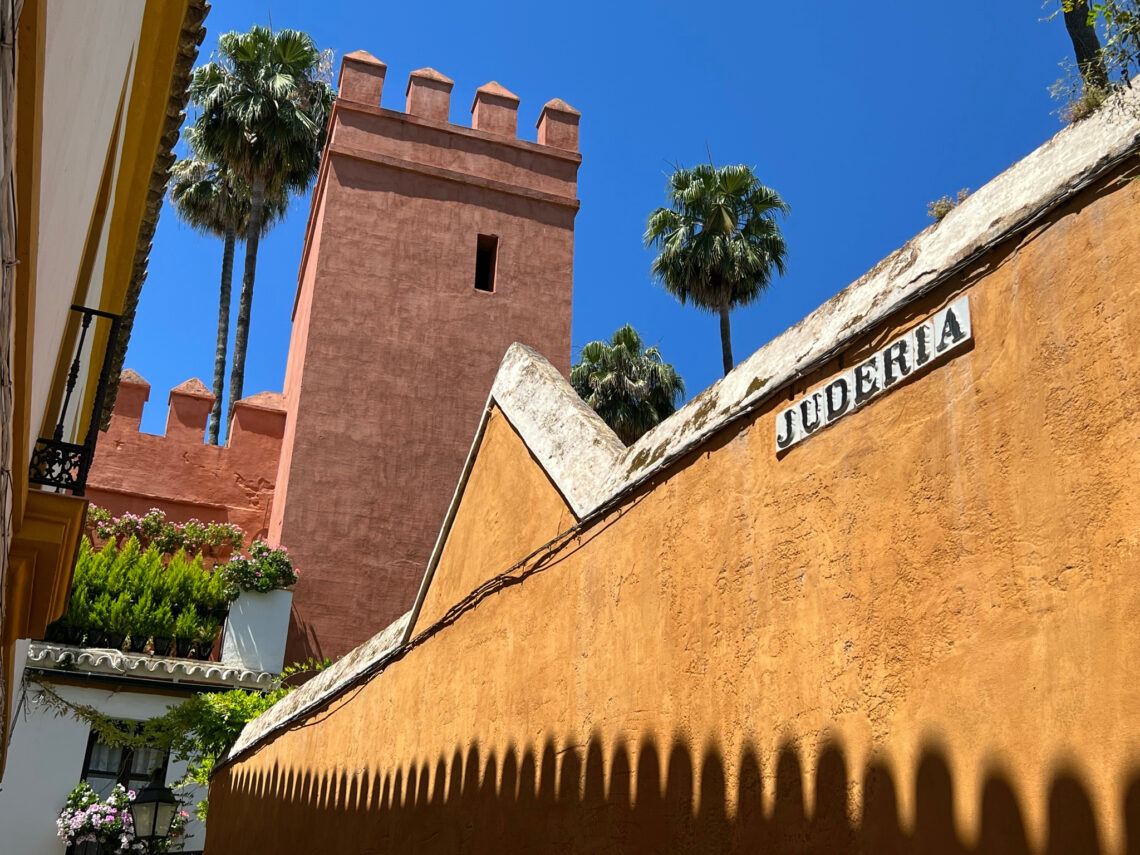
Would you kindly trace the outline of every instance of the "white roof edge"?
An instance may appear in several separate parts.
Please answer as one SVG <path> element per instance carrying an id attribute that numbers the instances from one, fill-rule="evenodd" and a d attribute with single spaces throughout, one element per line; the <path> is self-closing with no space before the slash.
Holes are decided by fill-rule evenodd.
<path id="1" fill-rule="evenodd" d="M 155 656 L 102 648 L 87 648 L 33 641 L 29 646 L 26 661 L 27 667 L 62 673 L 79 673 L 135 679 L 159 680 L 208 688 L 213 687 L 267 690 L 275 685 L 278 674 L 231 667 L 218 662 Z"/>
<path id="2" fill-rule="evenodd" d="M 562 494 L 577 517 L 582 518 L 597 506 L 598 497 L 605 492 L 606 479 L 625 457 L 627 448 L 594 410 L 587 405 L 552 365 L 533 349 L 516 342 L 505 353 L 490 395 Z"/>
<path id="3" fill-rule="evenodd" d="M 516 343 L 504 355 L 472 446 L 412 610 L 249 724 L 222 762 L 230 762 L 279 729 L 323 704 L 361 677 L 378 671 L 409 642 L 493 407 L 497 405 L 580 520 L 598 512 L 844 346 L 930 288 L 972 256 L 1005 239 L 1066 196 L 1079 190 L 1140 145 L 1140 96 L 1129 89 L 1115 106 L 1109 105 L 1090 118 L 1068 127 L 971 195 L 939 223 L 932 225 L 794 326 L 752 354 L 746 360 L 628 448 L 580 398 L 557 370 L 532 348 Z"/>

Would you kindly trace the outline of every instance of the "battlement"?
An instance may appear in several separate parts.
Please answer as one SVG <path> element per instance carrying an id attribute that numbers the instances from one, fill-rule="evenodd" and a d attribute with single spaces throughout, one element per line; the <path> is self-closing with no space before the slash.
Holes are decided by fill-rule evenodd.
<path id="1" fill-rule="evenodd" d="M 262 392 L 239 400 L 234 406 L 234 418 L 226 448 L 238 450 L 267 441 L 280 440 L 284 431 L 285 409 L 280 393 Z M 172 445 L 186 442 L 201 444 L 215 397 L 200 379 L 192 378 L 171 389 L 168 398 L 168 413 L 164 436 L 144 434 L 155 439 L 169 439 Z M 125 369 L 120 376 L 119 385 L 120 391 L 113 409 L 110 434 L 114 433 L 119 441 L 130 431 L 139 432 L 144 404 L 149 400 L 151 385 L 133 370 Z M 104 447 L 101 439 L 99 448 Z"/>
<path id="2" fill-rule="evenodd" d="M 387 66 L 366 51 L 355 51 L 342 58 L 337 105 L 351 109 L 359 107 L 380 109 Z M 519 98 L 496 81 L 492 81 L 477 88 L 471 109 L 472 119 L 470 129 L 489 137 L 524 142 L 517 139 L 517 126 Z M 441 124 L 453 130 L 462 127 L 449 124 L 450 102 L 454 82 L 436 69 L 424 68 L 411 72 L 406 89 L 405 115 Z M 562 100 L 555 98 L 544 104 L 537 121 L 537 146 L 575 153 L 579 150 L 578 127 L 581 114 Z M 394 111 L 382 111 L 393 116 L 400 115 Z"/>
<path id="3" fill-rule="evenodd" d="M 129 369 L 123 371 L 109 428 L 99 439 L 88 483 L 88 497 L 117 514 L 128 511 L 141 513 L 156 506 L 173 518 L 235 523 L 251 538 L 265 533 L 274 490 L 286 415 L 281 394 L 264 392 L 237 401 L 226 447 L 204 444 L 204 433 L 215 396 L 195 377 L 170 390 L 164 436 L 140 432 L 142 413 L 151 391 L 150 383 Z"/>

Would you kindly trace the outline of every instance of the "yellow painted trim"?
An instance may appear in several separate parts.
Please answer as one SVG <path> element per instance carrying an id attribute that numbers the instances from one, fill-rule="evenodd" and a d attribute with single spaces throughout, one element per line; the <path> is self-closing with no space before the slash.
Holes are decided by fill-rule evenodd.
<path id="1" fill-rule="evenodd" d="M 16 640 L 27 636 L 37 555 L 37 551 L 24 545 L 13 544 L 9 557 L 9 566 L 5 581 L 6 618 L 0 640 L 4 647 L 5 661 L 9 661 L 12 648 Z"/>
<path id="2" fill-rule="evenodd" d="M 4 624 L 0 629 L 0 650 L 3 658 L 4 678 L 3 695 L 0 699 L 0 716 L 5 728 L 10 720 L 15 688 L 18 684 L 17 676 L 24 663 L 17 664 L 14 659 L 16 641 L 21 637 L 20 632 L 25 628 L 35 570 L 36 552 L 13 547 L 10 552 L 3 593 L 7 611 Z M 6 731 L 0 741 L 0 778 L 5 765 L 8 740 Z"/>
<path id="3" fill-rule="evenodd" d="M 29 490 L 23 530 L 13 541 L 13 550 L 33 550 L 36 554 L 36 569 L 30 609 L 27 616 L 26 631 L 15 637 L 42 638 L 47 626 L 62 615 L 66 608 L 80 541 L 84 529 L 88 500 L 69 495 L 38 490 Z"/>
<path id="4" fill-rule="evenodd" d="M 111 214 L 111 223 L 99 309 L 117 314 L 122 312 L 133 268 L 138 236 L 144 216 L 150 181 L 166 121 L 166 114 L 188 0 L 179 2 L 147 2 L 139 40 L 129 100 L 118 179 Z"/>
<path id="5" fill-rule="evenodd" d="M 10 678 L 18 664 L 13 662 L 15 642 L 21 638 L 43 639 L 48 624 L 62 616 L 67 607 L 80 539 L 83 535 L 88 503 L 85 499 L 33 489 L 28 492 L 22 529 L 12 542 L 3 593 L 5 605 L 4 623 L 0 630 L 4 666 Z M 6 728 L 15 680 L 9 679 L 4 684 L 4 696 L 0 702 Z M 0 737 L 0 775 L 6 758 L 6 738 Z"/>
<path id="6" fill-rule="evenodd" d="M 25 0 L 17 29 L 16 144 L 14 171 L 17 226 L 14 302 L 13 358 L 13 459 L 11 476 L 13 483 L 13 531 L 18 532 L 22 523 L 28 479 L 32 422 L 30 396 L 32 384 L 35 302 L 34 284 L 36 279 L 38 239 L 43 87 L 46 32 L 46 0 Z"/>

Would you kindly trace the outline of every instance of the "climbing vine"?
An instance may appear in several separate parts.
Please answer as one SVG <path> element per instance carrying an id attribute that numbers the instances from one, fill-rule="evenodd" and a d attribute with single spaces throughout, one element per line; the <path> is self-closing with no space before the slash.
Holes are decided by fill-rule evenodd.
<path id="1" fill-rule="evenodd" d="M 318 672 L 332 664 L 331 660 L 310 660 L 285 667 L 275 687 L 266 692 L 237 689 L 197 694 L 170 708 L 164 715 L 141 722 L 127 721 L 109 716 L 91 705 L 74 702 L 62 696 L 46 677 L 29 676 L 39 692 L 33 702 L 51 711 L 57 716 L 70 716 L 89 725 L 100 741 L 111 747 L 156 748 L 169 752 L 175 759 L 187 761 L 189 770 L 178 786 L 206 785 L 214 763 L 235 741 L 246 724 L 270 708 L 296 688 L 300 677 Z M 204 798 L 198 805 L 198 818 L 205 819 L 207 803 Z"/>

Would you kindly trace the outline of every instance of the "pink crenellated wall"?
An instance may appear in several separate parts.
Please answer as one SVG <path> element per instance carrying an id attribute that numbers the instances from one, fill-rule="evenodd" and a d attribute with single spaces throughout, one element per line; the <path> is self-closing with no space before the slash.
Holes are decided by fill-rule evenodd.
<path id="1" fill-rule="evenodd" d="M 188 380 L 171 391 L 165 435 L 144 434 L 139 430 L 143 407 L 149 396 L 150 384 L 130 370 L 123 372 L 109 430 L 100 435 L 88 481 L 87 498 L 117 515 L 126 511 L 142 513 L 153 507 L 163 510 L 172 521 L 197 520 L 234 523 L 243 529 L 248 540 L 267 534 L 285 422 L 285 413 L 279 393 L 263 392 L 237 401 L 227 446 L 215 446 L 204 443 L 204 431 L 214 397 L 198 379 Z"/>

